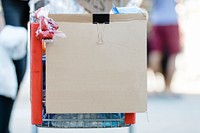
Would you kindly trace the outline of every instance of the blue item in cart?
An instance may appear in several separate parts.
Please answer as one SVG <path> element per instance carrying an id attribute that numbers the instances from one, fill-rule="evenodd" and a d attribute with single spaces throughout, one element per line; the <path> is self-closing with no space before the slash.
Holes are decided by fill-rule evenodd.
<path id="1" fill-rule="evenodd" d="M 118 122 L 114 121 L 115 122 L 105 121 L 107 122 L 102 122 L 102 127 L 107 127 L 105 128 L 113 127 L 117 127 L 118 126 Z"/>
<path id="2" fill-rule="evenodd" d="M 113 113 L 111 114 L 107 113 L 106 115 L 105 113 L 105 118 L 108 119 L 122 119 L 124 114 L 122 113 Z"/>
<path id="3" fill-rule="evenodd" d="M 112 10 L 111 8 L 111 13 L 116 14 L 124 14 L 137 13 L 142 13 L 142 11 L 139 7 L 135 6 L 127 7 L 117 7 L 113 5 Z"/>
<path id="4" fill-rule="evenodd" d="M 120 13 L 116 6 L 113 5 L 112 10 L 113 13 L 116 14 L 120 14 Z"/>

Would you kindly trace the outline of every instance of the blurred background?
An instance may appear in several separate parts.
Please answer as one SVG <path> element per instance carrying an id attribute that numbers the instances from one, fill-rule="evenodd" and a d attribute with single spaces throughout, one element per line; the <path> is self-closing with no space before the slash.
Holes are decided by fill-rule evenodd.
<path id="1" fill-rule="evenodd" d="M 164 76 L 160 73 L 155 75 L 151 69 L 147 69 L 148 91 L 148 111 L 145 113 L 137 114 L 137 121 L 134 127 L 134 133 L 190 133 L 199 133 L 200 129 L 199 125 L 200 121 L 200 62 L 200 43 L 199 39 L 200 31 L 200 0 L 182 0 L 176 7 L 179 22 L 181 37 L 181 52 L 177 55 L 175 63 L 176 69 L 175 73 L 173 77 L 171 86 L 173 94 L 171 95 L 166 95 L 162 93 L 165 87 Z M 22 84 L 21 89 L 13 110 L 10 127 L 12 133 L 30 133 L 32 129 L 31 123 L 30 102 L 30 74 L 29 76 L 30 69 L 28 64 L 27 71 Z M 79 13 L 83 13 L 85 12 L 84 8 L 77 4 L 72 0 L 67 0 L 66 6 L 69 12 L 68 13 L 78 12 Z M 2 8 L 0 5 L 0 31 L 4 25 Z M 61 10 L 62 4 L 58 1 L 62 0 L 52 0 Z M 139 6 L 142 2 L 142 0 L 131 1 L 136 2 Z M 59 10 L 54 9 L 55 12 Z"/>

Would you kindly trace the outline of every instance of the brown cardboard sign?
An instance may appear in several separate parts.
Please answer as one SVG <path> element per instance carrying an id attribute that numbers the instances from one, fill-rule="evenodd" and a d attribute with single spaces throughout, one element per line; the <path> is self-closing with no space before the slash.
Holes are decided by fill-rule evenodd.
<path id="1" fill-rule="evenodd" d="M 110 24 L 92 24 L 92 15 L 88 14 L 77 15 L 66 15 L 56 15 L 50 16 L 59 24 L 60 30 L 66 34 L 67 38 L 55 38 L 53 44 L 47 45 L 47 51 L 46 96 L 46 105 L 47 113 L 99 113 L 108 112 L 106 113 L 121 112 L 127 113 L 130 112 L 145 112 L 147 108 L 146 66 L 146 26 L 147 22 L 145 14 L 130 14 L 110 15 Z"/>

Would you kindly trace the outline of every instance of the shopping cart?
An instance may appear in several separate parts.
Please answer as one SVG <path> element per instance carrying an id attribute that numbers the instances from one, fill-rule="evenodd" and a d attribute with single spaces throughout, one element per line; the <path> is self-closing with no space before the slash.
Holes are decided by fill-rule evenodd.
<path id="1" fill-rule="evenodd" d="M 119 130 L 119 128 L 121 128 L 120 130 L 124 132 L 132 133 L 133 131 L 131 124 L 126 124 L 125 115 L 124 113 L 87 113 L 81 114 L 76 113 L 68 114 L 70 113 L 64 114 L 50 114 L 46 113 L 46 80 L 45 76 L 46 68 L 45 63 L 46 65 L 46 57 L 44 54 L 42 59 L 43 71 L 43 88 L 42 96 L 43 94 L 42 101 L 42 124 L 37 124 L 36 127 L 33 128 L 33 133 L 37 133 L 38 132 L 38 128 L 45 128 L 70 129 L 68 128 L 77 129 L 86 129 L 84 128 L 96 130 L 101 129 L 111 128 L 114 130 Z M 135 122 L 133 121 L 132 121 L 133 123 Z"/>
<path id="2" fill-rule="evenodd" d="M 37 133 L 39 128 L 53 129 L 70 129 L 68 128 L 75 129 L 88 129 L 97 130 L 101 129 L 101 131 L 104 132 L 102 129 L 108 129 L 119 130 L 119 128 L 121 132 L 127 132 L 131 133 L 133 132 L 132 128 L 132 124 L 136 123 L 135 122 L 135 114 L 133 113 L 127 114 L 129 113 L 85 113 L 81 114 L 75 113 L 68 114 L 70 113 L 62 114 L 50 114 L 46 113 L 46 84 L 45 73 L 46 57 L 47 56 L 43 55 L 42 60 L 42 64 L 38 65 L 38 66 L 43 68 L 42 71 L 42 102 L 42 114 L 37 117 L 42 117 L 42 123 L 38 124 L 35 124 L 34 128 L 32 130 L 33 133 Z M 107 4 L 107 1 L 111 1 L 116 4 L 117 2 L 118 6 L 122 6 L 129 0 L 102 0 L 106 3 L 102 3 L 102 1 L 92 0 L 85 0 L 86 2 L 87 3 L 82 2 L 79 0 L 75 0 L 75 2 L 80 2 L 87 12 L 92 13 L 103 12 L 103 13 L 107 12 L 108 13 L 110 8 L 106 5 L 101 8 L 103 4 Z M 36 3 L 31 3 L 37 5 L 36 7 L 37 9 L 39 4 L 41 6 L 44 4 L 48 4 L 47 0 L 42 2 L 40 1 L 39 0 L 40 4 Z M 36 55 L 41 57 L 41 46 L 40 48 L 40 55 Z M 51 43 L 48 39 L 45 43 Z M 87 4 L 87 5 L 84 6 L 84 4 Z M 38 42 L 36 43 L 40 43 L 42 42 Z"/>
<path id="3" fill-rule="evenodd" d="M 45 63 L 46 65 L 46 57 L 44 54 L 42 59 L 43 69 L 43 101 L 42 99 L 43 103 L 42 115 L 43 119 L 42 120 L 42 124 L 35 125 L 38 127 L 51 128 L 49 127 L 58 128 L 114 128 L 125 127 L 129 127 L 132 125 L 130 124 L 126 124 L 125 115 L 124 113 L 86 113 L 80 114 L 75 113 L 71 114 L 67 113 L 68 114 L 47 114 L 46 111 L 46 80 L 45 76 L 46 68 Z M 133 123 L 135 122 L 133 121 L 132 121 Z"/>

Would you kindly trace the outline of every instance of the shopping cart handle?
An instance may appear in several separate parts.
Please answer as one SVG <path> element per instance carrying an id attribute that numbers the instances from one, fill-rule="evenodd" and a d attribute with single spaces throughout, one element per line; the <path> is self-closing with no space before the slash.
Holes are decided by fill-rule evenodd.
<path id="1" fill-rule="evenodd" d="M 125 124 L 135 124 L 136 122 L 136 113 L 125 113 Z"/>
<path id="2" fill-rule="evenodd" d="M 31 23 L 30 26 L 30 46 L 31 46 L 30 50 L 31 64 L 30 63 L 31 68 L 30 72 L 31 82 L 31 108 L 32 120 L 32 124 L 42 124 L 42 42 L 38 39 L 36 38 L 35 34 L 38 28 L 39 24 L 37 23 Z"/>

